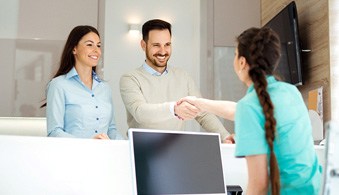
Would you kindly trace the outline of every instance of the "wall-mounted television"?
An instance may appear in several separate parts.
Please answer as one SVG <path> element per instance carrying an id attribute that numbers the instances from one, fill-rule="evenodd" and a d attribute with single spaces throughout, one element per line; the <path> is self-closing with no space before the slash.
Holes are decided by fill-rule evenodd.
<path id="1" fill-rule="evenodd" d="M 301 44 L 299 38 L 299 31 L 297 9 L 296 5 L 294 1 L 293 1 L 286 6 L 264 26 L 270 27 L 279 35 L 281 43 L 281 57 L 280 62 L 275 72 L 276 76 L 277 75 L 284 81 L 292 84 L 298 86 L 303 84 L 302 74 L 301 53 Z"/>

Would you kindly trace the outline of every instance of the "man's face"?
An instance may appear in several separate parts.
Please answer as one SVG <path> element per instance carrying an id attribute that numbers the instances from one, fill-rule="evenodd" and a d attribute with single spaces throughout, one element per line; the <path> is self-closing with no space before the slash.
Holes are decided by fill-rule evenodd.
<path id="1" fill-rule="evenodd" d="M 170 57 L 171 53 L 171 36 L 169 30 L 165 29 L 166 30 L 150 30 L 147 42 L 143 41 L 142 39 L 141 44 L 141 45 L 146 54 L 146 63 L 154 69 L 161 73 L 166 69 L 167 63 Z"/>

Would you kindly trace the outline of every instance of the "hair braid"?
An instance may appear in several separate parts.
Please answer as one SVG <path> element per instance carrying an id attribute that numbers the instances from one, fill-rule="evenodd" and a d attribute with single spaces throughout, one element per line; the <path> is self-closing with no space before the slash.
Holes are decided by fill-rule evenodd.
<path id="1" fill-rule="evenodd" d="M 262 28 L 253 39 L 252 43 L 250 47 L 250 54 L 252 63 L 250 67 L 249 74 L 253 82 L 255 90 L 258 96 L 261 105 L 263 109 L 263 113 L 265 118 L 265 135 L 270 151 L 270 180 L 272 192 L 273 195 L 280 195 L 280 178 L 279 169 L 276 157 L 273 148 L 273 144 L 275 139 L 276 125 L 276 120 L 274 116 L 274 107 L 269 94 L 267 90 L 267 86 L 266 75 L 272 74 L 273 68 L 272 64 L 270 63 L 270 59 L 265 56 L 269 53 L 269 48 L 266 46 L 269 45 L 273 35 L 270 29 Z"/>

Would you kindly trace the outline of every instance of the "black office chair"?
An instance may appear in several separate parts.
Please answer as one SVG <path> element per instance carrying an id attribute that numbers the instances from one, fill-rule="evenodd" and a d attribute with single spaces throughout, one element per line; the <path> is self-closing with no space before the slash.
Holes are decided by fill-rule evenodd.
<path id="1" fill-rule="evenodd" d="M 227 191 L 227 195 L 242 195 L 243 190 L 242 189 L 239 185 L 226 185 Z"/>

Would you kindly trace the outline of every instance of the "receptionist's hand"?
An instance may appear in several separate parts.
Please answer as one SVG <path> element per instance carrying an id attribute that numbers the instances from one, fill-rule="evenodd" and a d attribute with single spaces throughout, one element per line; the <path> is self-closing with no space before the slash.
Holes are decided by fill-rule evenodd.
<path id="1" fill-rule="evenodd" d="M 235 134 L 232 134 L 228 136 L 224 139 L 226 140 L 223 140 L 223 143 L 228 144 L 235 144 L 235 139 L 234 138 Z"/>

